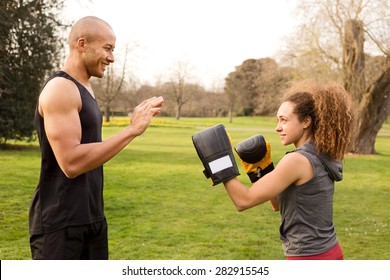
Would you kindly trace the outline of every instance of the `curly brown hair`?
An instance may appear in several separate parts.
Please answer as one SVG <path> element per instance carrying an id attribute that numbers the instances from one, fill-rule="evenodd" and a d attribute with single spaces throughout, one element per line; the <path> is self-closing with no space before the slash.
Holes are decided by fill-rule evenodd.
<path id="1" fill-rule="evenodd" d="M 352 104 L 350 96 L 346 90 L 340 85 L 334 82 L 330 82 L 324 85 L 320 85 L 312 81 L 305 81 L 294 84 L 286 90 L 282 102 L 290 101 L 296 105 L 295 112 L 301 122 L 307 117 L 312 118 L 312 125 L 311 127 L 315 143 L 319 152 L 334 159 L 342 160 L 348 148 L 351 138 L 354 125 L 354 118 L 352 108 Z"/>

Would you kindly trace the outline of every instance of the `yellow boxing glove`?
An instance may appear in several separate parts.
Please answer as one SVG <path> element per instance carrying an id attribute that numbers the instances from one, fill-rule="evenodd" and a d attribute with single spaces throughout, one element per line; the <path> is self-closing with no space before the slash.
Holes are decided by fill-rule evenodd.
<path id="1" fill-rule="evenodd" d="M 271 148 L 269 142 L 266 142 L 262 135 L 257 135 L 241 142 L 234 148 L 237 153 L 240 161 L 243 167 L 250 179 L 252 183 L 256 182 L 260 178 L 266 174 L 274 170 L 274 167 L 271 155 Z"/>

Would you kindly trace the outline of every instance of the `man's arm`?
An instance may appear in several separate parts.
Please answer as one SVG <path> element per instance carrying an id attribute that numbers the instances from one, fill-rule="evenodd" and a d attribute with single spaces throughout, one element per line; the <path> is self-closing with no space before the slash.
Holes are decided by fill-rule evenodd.
<path id="1" fill-rule="evenodd" d="M 39 112 L 44 117 L 45 129 L 47 136 L 57 160 L 61 168 L 67 177 L 74 178 L 105 163 L 111 159 L 117 154 L 136 137 L 142 134 L 150 124 L 154 115 L 158 114 L 163 103 L 162 97 L 147 99 L 135 108 L 129 126 L 120 132 L 105 141 L 95 143 L 81 144 L 81 138 L 82 134 L 79 116 L 79 112 L 81 108 L 81 98 L 78 89 L 74 83 L 65 79 L 59 78 L 55 78 L 48 83 L 39 98 Z"/>

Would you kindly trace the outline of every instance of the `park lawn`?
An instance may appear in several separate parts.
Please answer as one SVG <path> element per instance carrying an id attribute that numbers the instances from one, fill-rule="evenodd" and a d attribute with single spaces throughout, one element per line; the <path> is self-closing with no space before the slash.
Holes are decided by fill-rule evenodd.
<path id="1" fill-rule="evenodd" d="M 110 259 L 214 260 L 227 259 L 284 259 L 278 232 L 280 214 L 272 211 L 268 204 L 264 204 L 240 213 L 236 211 L 222 185 L 214 186 L 202 175 L 203 167 L 192 144 L 191 136 L 202 128 L 223 122 L 231 136 L 233 145 L 257 133 L 263 134 L 271 143 L 274 162 L 278 162 L 285 152 L 294 148 L 282 146 L 274 129 L 276 125 L 275 118 L 235 118 L 231 125 L 227 119 L 210 119 L 183 118 L 179 120 L 157 117 L 150 128 L 113 159 L 105 164 L 105 206 L 109 229 L 109 241 Z M 334 219 L 337 232 L 346 259 L 389 259 L 390 229 L 389 205 L 390 197 L 390 126 L 386 123 L 376 141 L 377 156 L 348 155 L 345 160 L 344 180 L 336 184 L 334 211 Z M 0 222 L 1 226 L 0 245 L 0 259 L 30 259 L 28 228 L 28 211 L 30 200 L 37 183 L 39 172 L 40 154 L 35 141 L 26 149 L 0 150 Z M 127 120 L 115 117 L 110 124 L 105 124 L 103 134 L 105 139 L 122 129 Z M 240 180 L 249 186 L 249 181 L 239 164 L 241 173 Z"/>

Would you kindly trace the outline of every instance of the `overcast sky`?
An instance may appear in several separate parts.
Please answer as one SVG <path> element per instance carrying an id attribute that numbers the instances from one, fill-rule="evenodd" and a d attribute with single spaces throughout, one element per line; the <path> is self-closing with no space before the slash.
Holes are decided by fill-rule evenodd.
<path id="1" fill-rule="evenodd" d="M 274 57 L 281 48 L 284 38 L 292 32 L 295 23 L 293 13 L 295 0 L 134 0 L 125 1 L 121 0 L 67 0 L 64 16 L 68 19 L 74 21 L 81 17 L 88 15 L 95 15 L 107 21 L 113 28 L 117 36 L 117 45 L 116 54 L 119 62 L 121 57 L 121 52 L 126 44 L 137 47 L 132 51 L 129 61 L 132 73 L 143 83 L 154 84 L 157 78 L 165 78 L 177 61 L 185 62 L 192 68 L 191 72 L 205 88 L 223 85 L 224 78 L 246 59 L 255 58 Z"/>

